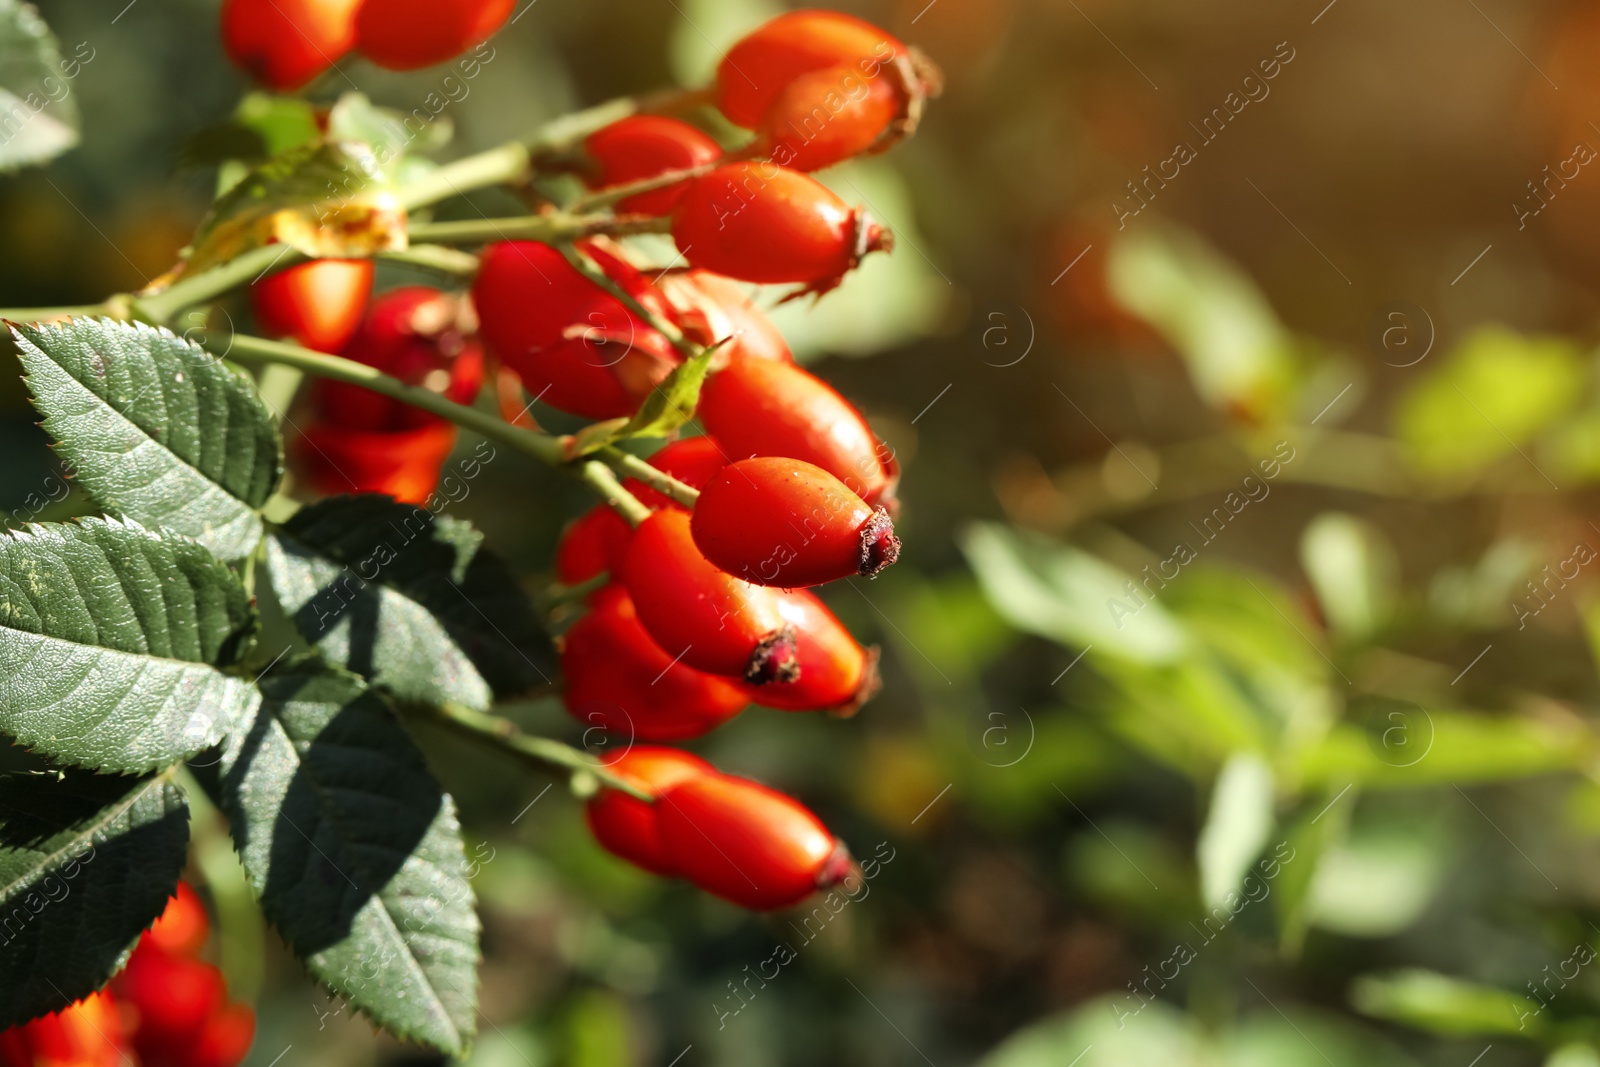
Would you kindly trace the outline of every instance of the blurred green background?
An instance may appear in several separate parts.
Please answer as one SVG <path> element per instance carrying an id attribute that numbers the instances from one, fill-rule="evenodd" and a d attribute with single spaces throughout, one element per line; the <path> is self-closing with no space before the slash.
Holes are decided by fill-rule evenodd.
<path id="1" fill-rule="evenodd" d="M 996 1067 L 1600 1065 L 1600 799 L 1595 742 L 1600 396 L 1593 327 L 1600 284 L 1600 172 L 1579 162 L 1600 140 L 1600 15 L 1577 3 L 1114 0 L 915 0 L 849 5 L 934 56 L 949 80 L 916 138 L 892 154 L 822 175 L 892 225 L 901 241 L 816 306 L 789 304 L 778 314 L 798 352 L 861 406 L 904 462 L 903 561 L 877 581 L 839 583 L 827 599 L 861 637 L 884 646 L 885 691 L 852 721 L 753 711 L 694 747 L 720 765 L 799 794 L 863 857 L 885 859 L 867 894 L 841 911 L 754 916 L 624 867 L 592 844 L 566 791 L 443 735 L 422 740 L 461 805 L 486 927 L 478 1066 L 919 1064 Z M 73 84 L 85 143 L 52 165 L 0 181 L 0 304 L 73 304 L 139 285 L 170 267 L 209 203 L 216 171 L 183 163 L 192 134 L 225 120 L 249 86 L 221 57 L 213 0 L 39 3 L 66 50 L 94 53 Z M 701 84 L 725 44 L 778 9 L 760 0 L 536 0 L 493 40 L 494 56 L 445 113 L 455 135 L 443 158 L 499 144 L 573 107 L 670 83 Z M 427 1063 L 316 991 L 252 911 L 215 813 L 197 812 L 194 871 L 221 913 L 220 959 L 241 994 L 259 997 L 258 1065 Z M 478 523 L 539 588 L 560 526 L 586 502 L 543 470 L 504 454 L 451 510 Z M 14 375 L 2 375 L 0 509 L 22 523 L 53 493 L 55 466 Z M 406 112 L 440 88 L 441 71 L 396 76 L 352 60 L 313 89 L 326 101 L 353 88 Z M 575 740 L 579 731 L 550 703 L 511 709 L 526 724 Z M 760 977 L 779 942 L 796 950 L 776 978 Z M 475 201 L 490 215 L 515 203 L 486 193 Z"/>

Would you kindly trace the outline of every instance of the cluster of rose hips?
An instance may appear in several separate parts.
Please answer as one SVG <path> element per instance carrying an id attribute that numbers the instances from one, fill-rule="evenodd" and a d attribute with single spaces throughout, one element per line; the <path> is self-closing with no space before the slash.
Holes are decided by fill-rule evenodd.
<path id="1" fill-rule="evenodd" d="M 584 587 L 586 611 L 560 639 L 565 704 L 574 717 L 628 742 L 608 769 L 654 802 L 605 787 L 589 802 L 589 820 L 601 845 L 648 870 L 686 878 L 714 894 L 755 909 L 788 905 L 845 875 L 850 856 L 815 817 L 791 799 L 672 749 L 631 745 L 701 737 L 751 704 L 851 715 L 877 688 L 876 651 L 862 647 L 809 587 L 841 578 L 875 575 L 900 552 L 891 519 L 898 466 L 858 411 L 824 381 L 796 365 L 783 338 L 738 282 L 799 285 L 797 294 L 829 291 L 867 253 L 890 244 L 883 227 L 804 173 L 894 143 L 914 126 L 937 75 L 915 52 L 868 23 L 832 12 L 798 11 L 774 19 L 731 47 L 719 70 L 712 99 L 726 119 L 755 132 L 750 144 L 730 152 L 688 122 L 660 115 L 634 115 L 590 134 L 578 159 L 550 163 L 576 172 L 622 219 L 663 219 L 687 264 L 651 273 L 621 242 L 590 235 L 565 248 L 530 240 L 502 240 L 483 249 L 469 298 L 414 286 L 371 298 L 372 269 L 366 261 L 319 260 L 286 270 L 254 286 L 255 313 L 264 330 L 362 363 L 467 404 L 488 377 L 561 411 L 596 420 L 629 417 L 697 349 L 713 352 L 696 413 L 705 434 L 667 444 L 648 463 L 677 482 L 628 480 L 623 486 L 649 511 L 599 505 L 569 526 L 557 547 L 556 572 L 563 587 Z M 450 423 L 357 387 L 317 382 L 294 451 L 302 479 L 319 492 L 381 491 L 412 502 L 428 497 L 455 437 Z M 357 13 L 357 47 L 369 52 L 364 20 L 385 2 L 366 0 Z"/>
<path id="2" fill-rule="evenodd" d="M 487 39 L 503 25 L 512 12 L 514 0 L 224 0 L 221 18 L 223 44 L 230 58 L 267 87 L 280 91 L 299 90 L 354 50 L 383 68 L 402 72 L 438 64 Z"/>
<path id="3" fill-rule="evenodd" d="M 185 883 L 180 883 L 176 894 L 155 924 L 141 937 L 124 970 L 105 989 L 58 1012 L 0 1033 L 0 1067 L 226 1067 L 236 1067 L 247 1055 L 254 1037 L 255 1019 L 250 1007 L 229 1001 L 221 971 L 197 958 L 209 935 L 209 920 L 197 893 Z"/>

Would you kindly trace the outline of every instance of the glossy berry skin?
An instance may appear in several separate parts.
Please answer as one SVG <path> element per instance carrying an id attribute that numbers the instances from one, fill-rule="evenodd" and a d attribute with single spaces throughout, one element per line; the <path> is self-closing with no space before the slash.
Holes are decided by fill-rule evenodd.
<path id="1" fill-rule="evenodd" d="M 816 171 L 869 151 L 881 143 L 907 107 L 896 80 L 888 77 L 865 78 L 852 66 L 826 68 L 800 75 L 775 98 L 756 127 L 755 153 L 796 171 Z"/>
<path id="2" fill-rule="evenodd" d="M 648 458 L 650 465 L 666 473 L 693 489 L 703 489 L 728 462 L 725 452 L 715 440 L 706 436 L 679 439 L 665 446 Z M 653 509 L 682 506 L 633 477 L 624 481 L 624 486 L 648 507 Z"/>
<path id="3" fill-rule="evenodd" d="M 737 358 L 770 359 L 793 363 L 793 356 L 780 331 L 756 304 L 743 286 L 732 279 L 704 270 L 669 271 L 658 283 L 673 307 L 673 319 L 689 339 L 703 346 L 718 345 L 712 365 L 718 368 Z"/>
<path id="4" fill-rule="evenodd" d="M 211 1016 L 184 1050 L 178 1062 L 184 1067 L 234 1067 L 243 1062 L 251 1047 L 255 1033 L 256 1023 L 254 1012 L 247 1005 L 229 1004 Z M 158 1067 L 154 1063 L 145 1067 Z"/>
<path id="5" fill-rule="evenodd" d="M 611 853 L 652 873 L 669 877 L 677 875 L 676 865 L 662 846 L 657 826 L 656 806 L 613 789 L 602 788 L 585 806 L 586 819 L 597 841 Z M 645 745 L 633 747 L 616 759 L 608 761 L 606 769 L 641 789 L 654 795 L 690 779 L 717 773 L 711 765 L 695 756 L 677 749 Z"/>
<path id="6" fill-rule="evenodd" d="M 251 300 L 258 326 L 270 336 L 287 338 L 304 347 L 327 353 L 336 353 L 350 341 L 361 324 L 373 286 L 374 264 L 370 259 L 347 260 L 326 259 L 300 264 L 264 278 L 251 286 Z"/>
<path id="7" fill-rule="evenodd" d="M 330 68 L 356 44 L 355 19 L 363 0 L 225 0 L 221 14 L 221 30 L 224 48 L 233 63 L 251 73 L 264 87 L 280 92 L 296 91 Z"/>
<path id="8" fill-rule="evenodd" d="M 0 1067 L 116 1067 L 127 1062 L 127 1056 L 120 1047 L 124 1042 L 117 1004 L 110 993 L 101 990 L 59 1011 L 0 1032 Z"/>
<path id="9" fill-rule="evenodd" d="M 901 42 L 870 23 L 835 11 L 801 10 L 786 13 L 770 20 L 734 44 L 726 53 L 716 75 L 716 106 L 732 123 L 754 130 L 775 100 L 796 79 L 811 72 L 838 67 L 851 67 L 868 81 L 879 78 L 885 65 L 909 52 Z"/>
<path id="10" fill-rule="evenodd" d="M 852 207 L 810 176 L 766 162 L 739 162 L 725 165 L 689 183 L 673 212 L 671 232 L 677 247 L 691 265 L 742 280 L 766 284 L 802 283 L 820 292 L 830 289 L 869 252 L 891 247 L 891 236 L 862 209 Z"/>
<path id="11" fill-rule="evenodd" d="M 693 511 L 691 526 L 697 547 L 719 568 L 756 584 L 791 588 L 815 585 L 856 574 L 871 578 L 896 560 L 901 547 L 886 509 L 869 505 L 832 474 L 806 461 L 779 457 L 753 457 L 726 466 L 705 486 Z"/>
<path id="12" fill-rule="evenodd" d="M 317 420 L 302 427 L 303 433 L 291 439 L 291 454 L 297 474 L 318 494 L 383 493 L 403 503 L 425 504 L 435 490 L 444 464 L 456 444 L 457 430 L 452 424 L 425 425 L 416 429 L 390 432 L 353 430 Z"/>
<path id="13" fill-rule="evenodd" d="M 588 612 L 562 636 L 561 663 L 564 680 L 563 700 L 571 716 L 587 726 L 602 728 L 623 741 L 676 741 L 702 736 L 738 714 L 750 701 L 732 680 L 706 674 L 673 660 L 640 625 L 632 603 L 625 590 L 615 583 L 594 596 Z"/>
<path id="14" fill-rule="evenodd" d="M 529 393 L 556 408 L 593 420 L 629 416 L 681 359 L 665 337 L 632 314 L 621 303 L 577 272 L 558 250 L 535 241 L 494 243 L 485 250 L 472 293 L 480 321 L 480 334 L 492 354 L 519 375 Z M 667 313 L 666 303 L 640 272 L 595 242 L 584 245 L 608 276 L 653 310 Z"/>
<path id="15" fill-rule="evenodd" d="M 168 903 L 162 914 L 141 939 L 140 944 L 169 955 L 194 956 L 202 949 L 210 931 L 209 917 L 197 892 L 186 882 L 179 882 L 175 895 Z"/>
<path id="16" fill-rule="evenodd" d="M 590 189 L 600 189 L 642 181 L 673 171 L 699 167 L 719 159 L 723 153 L 716 141 L 697 128 L 679 120 L 661 116 L 641 115 L 625 118 L 590 135 L 584 142 L 584 149 L 594 168 L 585 180 Z M 669 214 L 685 190 L 682 182 L 664 188 L 634 195 L 617 202 L 617 212 L 659 216 Z"/>
<path id="17" fill-rule="evenodd" d="M 708 673 L 739 677 L 750 683 L 764 684 L 796 677 L 794 635 L 780 616 L 774 591 L 742 581 L 716 567 L 699 552 L 691 534 L 689 513 L 675 509 L 657 510 L 636 529 L 622 567 L 622 577 L 643 626 L 663 649 L 689 666 Z"/>
<path id="18" fill-rule="evenodd" d="M 495 33 L 513 11 L 514 0 L 364 0 L 356 19 L 356 48 L 375 64 L 389 70 L 410 71 L 447 61 Z"/>
<path id="19" fill-rule="evenodd" d="M 848 853 L 811 812 L 790 797 L 749 780 L 721 774 L 692 777 L 666 789 L 656 804 L 656 823 L 664 853 L 671 858 L 679 873 L 698 887 L 731 902 L 755 910 L 769 910 L 796 904 L 818 889 L 834 884 L 849 871 Z"/>
<path id="20" fill-rule="evenodd" d="M 118 997 L 138 1010 L 138 1025 L 134 1040 L 142 1059 L 150 1061 L 165 1057 L 187 1046 L 211 1016 L 224 1007 L 226 992 L 220 971 L 212 965 L 184 957 L 172 956 L 148 947 L 140 947 L 115 982 Z"/>
<path id="21" fill-rule="evenodd" d="M 756 456 L 776 456 L 808 461 L 833 475 L 869 504 L 887 503 L 893 496 L 895 470 L 887 447 L 879 443 L 859 412 L 825 382 L 800 367 L 775 361 L 743 359 L 731 361 L 727 367 L 711 375 L 701 393 L 697 416 L 708 433 L 717 439 L 732 460 Z"/>
<path id="22" fill-rule="evenodd" d="M 863 648 L 818 597 L 806 590 L 791 590 L 781 594 L 780 611 L 797 632 L 797 653 L 801 666 L 799 679 L 792 683 L 771 685 L 748 691 L 751 699 L 763 706 L 794 711 L 825 711 L 840 717 L 852 715 L 874 695 L 880 686 L 876 649 Z"/>
<path id="23" fill-rule="evenodd" d="M 471 404 L 482 387 L 485 375 L 482 348 L 468 335 L 472 321 L 461 298 L 424 286 L 408 286 L 386 292 L 374 300 L 359 329 L 344 347 L 340 355 L 380 370 L 410 385 L 426 388 L 460 404 Z M 311 403 L 322 418 L 346 428 L 377 431 L 403 431 L 445 423 L 440 417 L 360 386 L 320 379 L 310 388 Z"/>

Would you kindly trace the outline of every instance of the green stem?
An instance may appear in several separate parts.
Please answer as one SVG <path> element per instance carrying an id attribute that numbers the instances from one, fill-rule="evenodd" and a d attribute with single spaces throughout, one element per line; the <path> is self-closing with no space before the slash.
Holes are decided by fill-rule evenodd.
<path id="1" fill-rule="evenodd" d="M 635 478 L 687 508 L 692 509 L 698 500 L 700 492 L 677 479 L 668 473 L 653 466 L 646 461 L 609 444 L 597 451 L 597 455 L 620 472 Z"/>
<path id="2" fill-rule="evenodd" d="M 125 307 L 117 302 L 118 298 L 114 297 L 101 304 L 34 308 L 12 308 L 0 309 L 0 319 L 22 324 L 39 322 L 50 319 L 85 316 L 114 315 L 118 317 L 126 313 Z"/>
<path id="3" fill-rule="evenodd" d="M 665 337 L 687 359 L 701 355 L 701 348 L 686 338 L 677 326 L 643 305 L 636 297 L 614 281 L 583 251 L 574 247 L 566 247 L 561 250 L 573 267 L 595 284 L 619 301 L 633 314 Z"/>
<path id="4" fill-rule="evenodd" d="M 615 216 L 607 214 L 581 216 L 551 214 L 492 219 L 473 219 L 445 222 L 412 224 L 410 234 L 413 239 L 432 242 L 474 244 L 505 240 L 532 240 L 553 244 L 599 235 L 623 236 L 633 234 L 667 232 L 670 220 L 643 216 Z"/>
<path id="5" fill-rule="evenodd" d="M 509 720 L 451 702 L 440 705 L 425 705 L 436 720 L 464 736 L 495 746 L 543 769 L 555 769 L 566 772 L 572 779 L 586 774 L 606 786 L 649 803 L 655 799 L 652 795 L 605 769 L 603 765 L 586 753 L 554 740 L 527 734 Z"/>
<path id="6" fill-rule="evenodd" d="M 572 586 L 553 584 L 544 594 L 541 601 L 546 611 L 571 603 L 581 601 L 608 585 L 612 579 L 609 572 L 603 572 L 585 581 Z"/>
<path id="7" fill-rule="evenodd" d="M 580 478 L 609 505 L 621 514 L 632 526 L 637 527 L 651 514 L 651 510 L 629 492 L 623 488 L 610 468 L 598 460 L 585 460 L 580 467 Z"/>
<path id="8" fill-rule="evenodd" d="M 400 205 L 408 211 L 435 203 L 472 190 L 497 185 L 514 184 L 527 180 L 531 175 L 531 154 L 526 144 L 513 142 L 441 166 L 397 191 L 396 197 Z"/>
<path id="9" fill-rule="evenodd" d="M 613 205 L 629 197 L 662 189 L 705 175 L 728 161 L 723 157 L 711 162 L 694 167 L 668 171 L 650 178 L 597 190 L 579 197 L 566 207 L 571 214 L 582 214 Z"/>
<path id="10" fill-rule="evenodd" d="M 312 375 L 360 386 L 436 415 L 458 425 L 519 450 L 553 467 L 563 466 L 567 462 L 557 438 L 515 427 L 490 414 L 455 403 L 430 390 L 406 384 L 370 366 L 340 357 L 312 351 L 292 344 L 237 334 L 230 339 L 216 341 L 212 348 L 219 356 L 244 365 L 277 364 L 291 367 Z"/>
<path id="11" fill-rule="evenodd" d="M 219 266 L 181 279 L 165 289 L 153 294 L 135 296 L 135 312 L 137 316 L 158 324 L 169 323 L 186 308 L 211 301 L 234 289 L 252 282 L 262 276 L 305 261 L 308 257 L 293 246 L 282 244 L 272 244 L 252 249 Z"/>
<path id="12" fill-rule="evenodd" d="M 412 244 L 408 249 L 382 252 L 374 258 L 424 269 L 455 278 L 470 279 L 476 275 L 480 265 L 479 257 L 469 253 L 435 244 Z"/>

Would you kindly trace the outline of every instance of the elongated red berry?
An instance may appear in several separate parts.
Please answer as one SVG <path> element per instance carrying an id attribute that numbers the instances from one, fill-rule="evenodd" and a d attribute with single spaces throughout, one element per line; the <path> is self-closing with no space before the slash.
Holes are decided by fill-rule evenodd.
<path id="1" fill-rule="evenodd" d="M 290 451 L 296 473 L 317 493 L 331 495 L 358 493 L 383 493 L 403 503 L 426 504 L 438 484 L 442 467 L 453 449 L 458 434 L 453 423 L 428 424 L 415 429 L 389 432 L 348 429 L 318 419 L 302 426 L 302 433 L 290 439 Z"/>
<path id="2" fill-rule="evenodd" d="M 681 359 L 667 339 L 574 269 L 558 250 L 534 241 L 513 241 L 494 244 L 485 250 L 473 290 L 482 337 L 492 354 L 518 374 L 529 393 L 556 408 L 593 419 L 629 416 Z M 666 315 L 667 304 L 643 275 L 598 242 L 583 245 L 609 277 L 651 309 Z"/>
<path id="3" fill-rule="evenodd" d="M 196 960 L 166 954 L 147 945 L 136 950 L 115 982 L 117 996 L 137 1010 L 138 1024 L 134 1039 L 142 1058 L 150 1062 L 186 1047 L 211 1016 L 225 1005 L 226 990 L 220 971 L 212 965 Z"/>
<path id="4" fill-rule="evenodd" d="M 744 287 L 732 279 L 704 270 L 671 271 L 660 279 L 660 287 L 672 305 L 674 320 L 689 339 L 703 346 L 719 345 L 712 366 L 720 367 L 737 358 L 756 358 L 793 362 L 792 353 L 778 328 L 756 304 Z"/>
<path id="5" fill-rule="evenodd" d="M 882 506 L 872 507 L 829 472 L 805 461 L 778 457 L 755 457 L 725 466 L 702 490 L 693 512 L 692 529 L 697 547 L 717 566 L 752 583 L 790 588 L 814 585 L 855 574 L 872 577 L 897 559 L 900 547 L 888 512 Z"/>
<path id="6" fill-rule="evenodd" d="M 344 357 L 371 366 L 407 384 L 423 387 L 457 403 L 470 404 L 481 389 L 485 375 L 482 348 L 471 335 L 477 324 L 466 299 L 425 286 L 409 286 L 387 291 L 374 300 L 361 326 L 341 352 Z M 320 379 L 310 389 L 311 402 L 322 418 L 347 428 L 388 431 L 406 430 L 444 422 L 440 417 L 360 386 Z"/>
<path id="7" fill-rule="evenodd" d="M 681 875 L 700 888 L 748 909 L 768 910 L 796 904 L 815 891 L 837 883 L 849 872 L 849 853 L 812 813 L 792 798 L 750 780 L 722 774 L 693 776 L 666 789 L 656 803 L 656 822 L 663 850 Z"/>
<path id="8" fill-rule="evenodd" d="M 101 990 L 59 1011 L 0 1032 L 0 1063 L 7 1067 L 117 1067 L 128 1062 L 132 1048 L 124 1035 L 117 1004 L 111 993 Z"/>
<path id="9" fill-rule="evenodd" d="M 689 264 L 742 280 L 761 283 L 801 283 L 818 293 L 830 290 L 870 252 L 892 247 L 891 235 L 861 208 L 853 208 L 810 176 L 765 162 L 740 162 L 725 165 L 688 184 L 673 213 L 672 236 Z"/>
<path id="10" fill-rule="evenodd" d="M 775 99 L 800 76 L 828 68 L 851 67 L 867 80 L 882 76 L 884 66 L 910 51 L 902 43 L 873 24 L 835 11 L 798 9 L 770 20 L 734 44 L 725 54 L 716 75 L 716 104 L 723 115 L 736 124 L 754 130 Z"/>
<path id="11" fill-rule="evenodd" d="M 725 452 L 715 440 L 707 436 L 680 439 L 665 446 L 649 457 L 648 463 L 693 489 L 700 489 L 707 485 L 728 462 Z M 682 506 L 634 477 L 624 481 L 624 486 L 649 508 L 675 507 Z"/>
<path id="12" fill-rule="evenodd" d="M 757 685 L 796 677 L 794 634 L 781 617 L 774 591 L 736 578 L 709 562 L 693 543 L 689 513 L 675 509 L 657 510 L 636 529 L 622 568 L 622 576 L 644 628 L 666 652 L 692 667 L 709 673 L 739 677 Z"/>
<path id="13" fill-rule="evenodd" d="M 444 62 L 488 38 L 503 24 L 512 12 L 515 0 L 363 0 L 356 21 L 357 47 L 365 57 L 385 69 L 401 71 L 414 70 Z"/>
<path id="14" fill-rule="evenodd" d="M 584 149 L 594 168 L 585 178 L 590 189 L 601 189 L 643 181 L 674 171 L 699 167 L 719 159 L 723 153 L 716 141 L 695 127 L 676 119 L 651 115 L 639 115 L 622 119 L 590 135 L 584 142 Z M 682 182 L 664 188 L 634 195 L 617 202 L 616 211 L 657 216 L 669 214 L 684 190 Z"/>
<path id="15" fill-rule="evenodd" d="M 140 940 L 140 946 L 148 945 L 169 955 L 194 956 L 200 951 L 209 935 L 210 923 L 206 910 L 197 892 L 186 882 L 180 882 L 162 914 Z"/>
<path id="16" fill-rule="evenodd" d="M 251 299 L 258 325 L 267 335 L 292 339 L 295 343 L 321 352 L 336 353 L 350 340 L 359 326 L 373 287 L 374 265 L 371 260 L 322 259 L 298 265 L 269 276 L 251 285 Z"/>
<path id="17" fill-rule="evenodd" d="M 208 1019 L 185 1049 L 179 1063 L 184 1067 L 234 1067 L 243 1062 L 252 1045 L 256 1027 L 255 1013 L 244 1004 L 232 1003 L 219 1010 Z"/>
<path id="18" fill-rule="evenodd" d="M 230 59 L 268 88 L 282 92 L 300 89 L 343 57 L 355 45 L 355 18 L 363 0 L 225 0 L 221 14 L 221 29 L 224 47 Z"/>
<path id="19" fill-rule="evenodd" d="M 708 433 L 720 443 L 729 457 L 736 460 L 754 456 L 776 456 L 803 460 L 828 471 L 870 504 L 887 503 L 893 497 L 894 477 L 891 452 L 878 441 L 859 412 L 827 383 L 798 366 L 767 360 L 738 359 L 710 376 L 703 389 L 696 414 Z"/>
<path id="20" fill-rule="evenodd" d="M 863 648 L 821 600 L 808 590 L 791 590 L 781 594 L 780 611 L 795 629 L 797 637 L 797 656 L 802 667 L 796 682 L 764 686 L 748 691 L 752 700 L 767 707 L 796 711 L 825 711 L 841 717 L 853 714 L 880 689 L 876 648 Z"/>
<path id="21" fill-rule="evenodd" d="M 772 102 L 755 128 L 757 135 L 753 153 L 797 171 L 816 171 L 879 147 L 908 107 L 898 78 L 883 76 L 867 79 L 852 65 L 812 71 L 797 77 Z"/>
<path id="22" fill-rule="evenodd" d="M 653 873 L 669 877 L 677 875 L 676 865 L 671 856 L 663 850 L 657 826 L 656 806 L 614 789 L 602 788 L 585 806 L 586 819 L 597 841 L 615 855 Z M 716 773 L 715 768 L 692 754 L 673 748 L 643 745 L 632 747 L 620 756 L 607 762 L 606 769 L 639 789 L 656 796 L 666 789 L 698 776 Z"/>
<path id="23" fill-rule="evenodd" d="M 612 584 L 593 598 L 588 612 L 562 636 L 561 653 L 565 707 L 574 718 L 588 726 L 602 728 L 618 738 L 651 742 L 685 740 L 703 735 L 737 715 L 750 701 L 735 681 L 703 673 L 674 660 L 646 633 L 624 588 Z"/>

